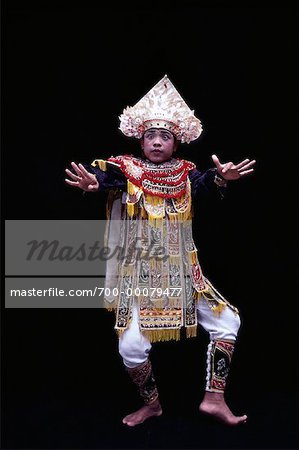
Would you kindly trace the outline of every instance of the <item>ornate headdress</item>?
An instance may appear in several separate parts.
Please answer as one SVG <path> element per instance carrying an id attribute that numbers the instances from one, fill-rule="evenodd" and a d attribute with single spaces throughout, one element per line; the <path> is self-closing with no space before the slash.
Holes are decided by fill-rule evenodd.
<path id="1" fill-rule="evenodd" d="M 120 129 L 125 135 L 130 137 L 141 138 L 144 132 L 150 128 L 163 128 L 168 130 L 174 134 L 179 141 L 188 143 L 198 138 L 202 131 L 202 126 L 200 120 L 194 116 L 194 112 L 188 106 L 166 75 L 147 93 L 147 94 L 132 107 L 126 107 L 120 117 Z"/>

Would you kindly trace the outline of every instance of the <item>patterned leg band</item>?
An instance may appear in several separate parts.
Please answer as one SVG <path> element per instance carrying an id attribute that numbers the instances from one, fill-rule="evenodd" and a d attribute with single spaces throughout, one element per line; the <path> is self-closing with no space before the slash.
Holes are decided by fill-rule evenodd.
<path id="1" fill-rule="evenodd" d="M 227 378 L 234 349 L 234 343 L 229 341 L 221 340 L 214 340 L 216 341 L 211 341 L 208 347 L 207 358 L 207 378 L 206 391 L 224 393 Z"/>
<path id="2" fill-rule="evenodd" d="M 158 397 L 158 392 L 156 384 L 153 373 L 151 362 L 148 360 L 134 368 L 126 368 L 130 376 L 133 381 L 137 386 L 141 397 L 146 405 L 153 403 Z"/>

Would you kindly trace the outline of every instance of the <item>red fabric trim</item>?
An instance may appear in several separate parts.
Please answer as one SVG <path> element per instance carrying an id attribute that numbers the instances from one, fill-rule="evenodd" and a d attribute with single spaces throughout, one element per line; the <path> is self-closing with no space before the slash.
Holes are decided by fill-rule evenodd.
<path id="1" fill-rule="evenodd" d="M 129 155 L 125 155 L 118 157 L 111 157 L 107 160 L 109 161 L 117 163 L 124 174 L 131 182 L 143 190 L 144 192 L 154 196 L 165 198 L 176 198 L 186 194 L 186 182 L 183 188 L 179 188 L 179 185 L 187 180 L 189 170 L 192 170 L 196 167 L 194 163 L 177 158 L 175 159 L 181 163 L 182 163 L 182 166 L 170 171 L 157 171 L 157 173 L 147 170 L 145 170 L 143 161 Z M 178 191 L 170 194 L 161 192 L 155 192 L 143 186 L 143 181 L 146 180 L 158 185 L 156 186 L 162 185 L 178 187 Z M 137 167 L 142 169 L 142 173 L 139 179 L 128 171 L 125 160 L 131 160 Z M 176 181 L 165 179 L 171 175 L 176 175 L 180 173 L 181 171 L 181 175 Z M 158 177 L 162 180 L 157 181 Z"/>

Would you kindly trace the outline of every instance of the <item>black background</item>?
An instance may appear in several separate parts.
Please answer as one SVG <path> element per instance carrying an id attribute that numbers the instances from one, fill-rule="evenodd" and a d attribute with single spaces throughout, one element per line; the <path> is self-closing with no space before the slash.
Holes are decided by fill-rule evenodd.
<path id="1" fill-rule="evenodd" d="M 196 410 L 204 392 L 206 346 L 209 340 L 203 330 L 195 340 L 156 344 L 152 351 L 152 359 L 161 394 L 165 414 L 134 429 L 126 429 L 120 419 L 139 405 L 139 399 L 124 370 L 118 353 L 112 315 L 104 310 L 88 309 L 4 309 L 2 316 L 2 395 L 3 417 L 2 443 L 7 448 L 295 448 L 295 357 L 292 350 L 295 312 L 294 280 L 291 276 L 290 256 L 293 249 L 294 204 L 290 200 L 295 188 L 292 184 L 296 173 L 293 128 L 295 38 L 294 29 L 295 7 L 286 3 L 277 6 L 254 2 L 238 4 L 230 2 L 129 2 L 118 7 L 115 2 L 41 1 L 11 1 L 2 3 L 3 95 L 3 206 L 5 219 L 105 219 L 105 194 L 83 194 L 64 183 L 64 169 L 72 161 L 89 163 L 94 159 L 138 151 L 138 142 L 124 137 L 118 129 L 118 117 L 124 107 L 134 104 L 166 73 L 203 124 L 204 131 L 200 139 L 189 145 L 181 145 L 178 156 L 194 161 L 202 171 L 212 167 L 211 154 L 216 153 L 221 160 L 238 162 L 247 157 L 257 160 L 255 174 L 230 184 L 227 199 L 213 203 L 206 200 L 196 206 L 194 231 L 204 273 L 232 303 L 239 307 L 243 321 L 227 391 L 227 400 L 236 414 L 249 414 L 248 424 L 234 430 L 201 418 Z"/>

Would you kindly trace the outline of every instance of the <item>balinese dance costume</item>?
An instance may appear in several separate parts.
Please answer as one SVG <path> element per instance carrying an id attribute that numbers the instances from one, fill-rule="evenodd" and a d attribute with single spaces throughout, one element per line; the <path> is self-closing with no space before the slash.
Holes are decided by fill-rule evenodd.
<path id="1" fill-rule="evenodd" d="M 106 243 L 110 250 L 119 249 L 107 263 L 106 286 L 111 294 L 105 298 L 108 308 L 116 311 L 116 330 L 119 336 L 119 349 L 130 376 L 137 386 L 145 404 L 150 404 L 159 397 L 151 365 L 148 357 L 152 342 L 181 338 L 184 329 L 187 337 L 196 336 L 198 324 L 202 325 L 210 334 L 211 341 L 208 350 L 206 391 L 223 392 L 240 323 L 238 312 L 215 288 L 202 272 L 192 234 L 192 202 L 200 192 L 210 191 L 223 196 L 227 184 L 217 173 L 216 169 L 210 169 L 203 174 L 198 171 L 194 163 L 176 157 L 158 164 L 145 159 L 137 158 L 130 155 L 123 155 L 103 160 L 95 160 L 91 165 L 100 185 L 100 190 L 109 188 L 107 215 Z M 169 130 L 179 141 L 188 143 L 198 138 L 202 130 L 201 122 L 193 114 L 166 75 L 133 107 L 126 108 L 120 118 L 120 129 L 125 135 L 140 138 L 148 128 L 163 128 Z"/>

